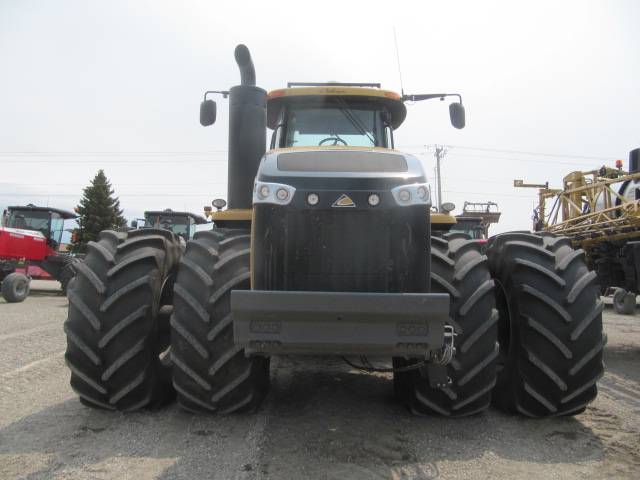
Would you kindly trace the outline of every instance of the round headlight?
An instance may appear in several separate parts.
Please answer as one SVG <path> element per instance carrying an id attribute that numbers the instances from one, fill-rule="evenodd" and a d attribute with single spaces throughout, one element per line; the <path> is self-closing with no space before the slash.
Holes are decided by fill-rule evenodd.
<path id="1" fill-rule="evenodd" d="M 376 194 L 371 194 L 368 198 L 368 203 L 372 206 L 377 206 L 379 203 L 380 199 L 378 195 Z"/>
<path id="2" fill-rule="evenodd" d="M 289 192 L 284 188 L 281 188 L 277 189 L 275 194 L 277 199 L 281 201 L 285 201 L 287 200 L 289 196 Z"/>
<path id="3" fill-rule="evenodd" d="M 405 203 L 409 201 L 411 198 L 411 193 L 410 191 L 406 189 L 403 189 L 398 192 L 398 196 L 399 200 Z"/>
<path id="4" fill-rule="evenodd" d="M 420 186 L 417 190 L 417 194 L 420 199 L 423 200 L 427 197 L 427 192 L 428 194 L 427 188 L 423 186 Z"/>
<path id="5" fill-rule="evenodd" d="M 266 198 L 269 196 L 270 190 L 268 186 L 266 185 L 262 185 L 259 189 L 258 193 L 261 198 Z"/>
<path id="6" fill-rule="evenodd" d="M 307 198 L 309 205 L 317 205 L 319 201 L 319 199 L 318 195 L 314 193 L 310 193 Z"/>

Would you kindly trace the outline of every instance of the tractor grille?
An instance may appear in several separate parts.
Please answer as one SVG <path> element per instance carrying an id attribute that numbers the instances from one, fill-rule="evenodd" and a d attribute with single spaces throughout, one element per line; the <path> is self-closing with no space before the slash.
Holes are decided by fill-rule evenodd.
<path id="1" fill-rule="evenodd" d="M 388 290 L 388 277 L 390 273 L 389 236 L 389 227 L 385 223 L 380 212 L 348 211 L 313 212 L 296 210 L 287 212 L 283 220 L 284 241 L 282 278 L 284 290 L 321 291 L 383 292 Z"/>
<path id="2" fill-rule="evenodd" d="M 252 269 L 254 290 L 267 290 L 345 292 L 386 292 L 391 293 L 428 291 L 429 252 L 429 235 L 428 210 L 405 208 L 378 211 L 349 209 L 311 210 L 278 207 L 264 205 L 257 207 L 254 221 Z"/>

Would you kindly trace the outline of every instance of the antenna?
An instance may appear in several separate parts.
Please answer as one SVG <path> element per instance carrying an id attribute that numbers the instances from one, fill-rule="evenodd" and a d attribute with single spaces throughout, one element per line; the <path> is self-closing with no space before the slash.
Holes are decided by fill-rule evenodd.
<path id="1" fill-rule="evenodd" d="M 396 35 L 395 26 L 393 29 L 394 35 L 394 39 L 395 43 L 397 60 L 398 66 L 399 75 L 401 88 L 401 93 L 404 98 L 403 83 L 402 75 L 401 71 L 399 55 L 397 38 Z"/>

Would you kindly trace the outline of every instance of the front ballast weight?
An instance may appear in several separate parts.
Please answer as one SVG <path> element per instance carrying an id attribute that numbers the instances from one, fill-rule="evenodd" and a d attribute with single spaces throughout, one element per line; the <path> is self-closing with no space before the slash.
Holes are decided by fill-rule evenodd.
<path id="1" fill-rule="evenodd" d="M 288 355 L 293 354 L 347 356 L 395 356 L 429 358 L 440 353 L 445 345 L 445 324 L 447 320 L 449 297 L 445 294 L 411 294 L 237 290 L 231 292 L 231 307 L 233 318 L 235 344 L 243 348 L 247 355 Z"/>

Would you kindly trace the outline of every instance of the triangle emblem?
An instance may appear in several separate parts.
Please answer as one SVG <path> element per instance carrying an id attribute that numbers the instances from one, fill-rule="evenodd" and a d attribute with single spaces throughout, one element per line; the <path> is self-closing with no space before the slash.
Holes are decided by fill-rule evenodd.
<path id="1" fill-rule="evenodd" d="M 345 194 L 344 194 L 331 206 L 334 207 L 356 207 L 355 203 Z"/>

